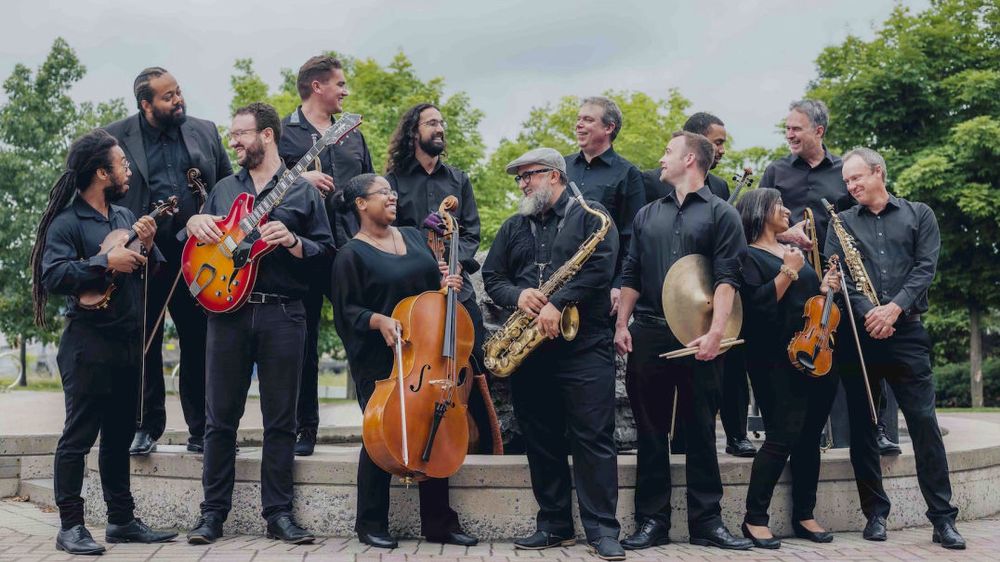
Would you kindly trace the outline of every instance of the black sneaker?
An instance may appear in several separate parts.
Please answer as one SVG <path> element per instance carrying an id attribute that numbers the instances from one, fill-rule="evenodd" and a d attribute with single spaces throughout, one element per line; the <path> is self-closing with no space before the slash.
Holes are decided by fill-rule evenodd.
<path id="1" fill-rule="evenodd" d="M 317 435 L 316 429 L 312 428 L 303 428 L 298 433 L 294 449 L 294 454 L 297 456 L 310 456 L 313 454 L 316 443 Z"/>

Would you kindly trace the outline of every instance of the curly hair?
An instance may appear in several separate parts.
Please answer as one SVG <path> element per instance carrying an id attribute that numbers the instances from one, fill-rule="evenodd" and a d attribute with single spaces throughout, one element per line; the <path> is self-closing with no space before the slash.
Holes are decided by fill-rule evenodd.
<path id="1" fill-rule="evenodd" d="M 410 108 L 402 115 L 398 124 L 391 137 L 388 148 L 388 154 L 385 169 L 386 174 L 403 169 L 415 158 L 415 150 L 421 113 L 427 109 L 439 109 L 435 105 L 428 103 L 420 103 Z"/>

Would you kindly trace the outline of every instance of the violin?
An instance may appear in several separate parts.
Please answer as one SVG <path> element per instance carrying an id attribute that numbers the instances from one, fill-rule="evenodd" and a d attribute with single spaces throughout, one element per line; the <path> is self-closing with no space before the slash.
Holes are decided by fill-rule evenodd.
<path id="1" fill-rule="evenodd" d="M 374 392 L 365 409 L 362 435 L 365 448 L 373 462 L 387 472 L 399 476 L 407 483 L 433 478 L 446 478 L 457 472 L 463 463 L 469 447 L 468 399 L 474 379 L 470 361 L 474 338 L 474 330 L 471 317 L 457 299 L 457 290 L 447 287 L 402 299 L 394 309 L 391 317 L 399 322 L 401 329 L 397 334 L 394 362 L 390 376 L 376 383 Z M 457 274 L 458 224 L 449 211 L 457 207 L 458 199 L 449 195 L 424 224 L 450 240 L 449 275 Z"/>
<path id="2" fill-rule="evenodd" d="M 803 329 L 794 335 L 787 348 L 788 358 L 794 367 L 812 377 L 820 377 L 828 374 L 832 366 L 832 338 L 840 322 L 840 310 L 833 302 L 833 293 L 829 291 L 827 295 L 816 295 L 807 300 L 804 306 L 803 316 L 806 320 Z M 831 268 L 838 265 L 838 256 L 834 255 L 829 259 Z"/>

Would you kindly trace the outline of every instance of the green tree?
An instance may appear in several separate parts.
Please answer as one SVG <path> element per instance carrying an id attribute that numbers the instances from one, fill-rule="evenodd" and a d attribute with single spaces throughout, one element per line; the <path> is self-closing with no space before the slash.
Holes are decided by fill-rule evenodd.
<path id="1" fill-rule="evenodd" d="M 942 252 L 932 298 L 946 308 L 966 310 L 968 317 L 973 405 L 982 405 L 982 322 L 984 312 L 1000 304 L 1000 267 L 996 244 L 1000 207 L 996 200 L 1000 170 L 996 164 L 1000 142 L 1000 7 L 995 0 L 932 0 L 930 8 L 916 15 L 899 5 L 869 42 L 851 36 L 841 44 L 826 48 L 817 59 L 818 75 L 809 88 L 808 96 L 826 100 L 831 110 L 830 144 L 841 149 L 859 145 L 882 151 L 891 171 L 900 170 L 897 181 L 890 188 L 902 195 L 928 203 L 935 210 L 942 232 Z"/>
<path id="2" fill-rule="evenodd" d="M 29 258 L 39 218 L 48 202 L 49 190 L 64 168 L 65 154 L 71 141 L 88 130 L 126 115 L 125 103 L 120 99 L 98 104 L 74 102 L 69 95 L 70 88 L 85 75 L 86 70 L 65 40 L 57 38 L 46 59 L 34 72 L 23 64 L 17 64 L 3 85 L 7 100 L 0 109 L 0 204 L 5 210 L 0 216 L 0 309 L 0 330 L 9 341 L 39 340 L 49 342 L 57 340 L 59 322 L 53 321 L 49 330 L 41 330 L 33 325 Z M 50 299 L 48 314 L 55 321 L 61 299 Z"/>

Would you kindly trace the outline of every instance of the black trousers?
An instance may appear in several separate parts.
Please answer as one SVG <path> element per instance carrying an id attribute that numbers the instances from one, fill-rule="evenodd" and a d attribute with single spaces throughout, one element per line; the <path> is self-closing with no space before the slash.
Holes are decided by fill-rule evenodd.
<path id="1" fill-rule="evenodd" d="M 819 378 L 812 378 L 794 368 L 782 355 L 780 361 L 747 361 L 755 396 L 762 412 L 767 437 L 754 459 L 746 501 L 746 522 L 752 525 L 769 525 L 768 512 L 774 489 L 788 460 L 791 465 L 793 510 L 792 521 L 800 521 L 813 519 L 820 466 L 820 438 L 832 405 L 840 381 L 834 372 Z"/>
<path id="2" fill-rule="evenodd" d="M 715 416 L 717 410 L 722 363 L 721 357 L 709 362 L 697 361 L 693 356 L 679 359 L 662 359 L 659 354 L 682 347 L 663 321 L 637 318 L 630 327 L 634 350 L 629 354 L 626 372 L 626 386 L 636 423 L 638 447 L 635 499 L 635 516 L 637 521 L 655 519 L 669 528 L 671 485 L 668 438 L 675 389 L 678 394 L 677 419 L 683 421 L 686 437 L 686 467 L 688 522 L 689 530 L 694 533 L 712 529 L 722 524 L 720 503 L 723 493 L 716 449 Z"/>
<path id="3" fill-rule="evenodd" d="M 246 304 L 233 313 L 214 315 L 208 319 L 208 346 L 207 414 L 203 474 L 204 500 L 201 505 L 202 513 L 213 512 L 225 518 L 230 511 L 235 475 L 236 432 L 245 407 L 253 366 L 256 362 L 264 427 L 261 472 L 262 517 L 269 520 L 292 510 L 293 490 L 292 468 L 295 437 L 295 410 L 305 333 L 305 310 L 300 300 L 286 304 Z"/>
<path id="4" fill-rule="evenodd" d="M 959 510 L 950 504 L 952 495 L 947 458 L 935 412 L 935 391 L 930 362 L 931 346 L 930 338 L 920 321 L 896 323 L 896 333 L 887 340 L 872 340 L 862 326 L 858 328 L 874 399 L 878 405 L 882 379 L 890 386 L 904 416 L 913 446 L 919 487 L 928 507 L 926 514 L 931 523 L 954 522 Z M 880 459 L 859 363 L 852 346 L 841 345 L 840 349 L 841 375 L 846 394 L 851 428 L 850 455 L 856 478 L 862 510 L 867 517 L 875 515 L 888 516 L 891 504 L 883 487 Z"/>
<path id="5" fill-rule="evenodd" d="M 108 509 L 108 522 L 116 524 L 125 524 L 133 519 L 134 502 L 130 489 L 130 468 L 129 449 L 134 427 L 141 369 L 140 359 L 140 338 L 136 335 L 112 337 L 86 325 L 71 321 L 63 333 L 57 359 L 64 385 L 66 417 L 62 434 L 58 442 L 54 458 L 54 495 L 64 530 L 84 522 L 84 502 L 81 496 L 86 458 L 100 433 L 99 468 L 103 494 Z"/>
<path id="6" fill-rule="evenodd" d="M 167 306 L 177 331 L 180 349 L 179 391 L 183 414 L 191 437 L 195 441 L 201 441 L 205 432 L 205 366 L 207 330 L 206 315 L 189 292 L 181 277 Z M 165 393 L 163 370 L 162 346 L 165 320 L 160 325 L 155 334 L 146 357 L 146 367 L 142 421 L 138 429 L 148 431 L 154 440 L 162 435 L 166 426 Z M 169 242 L 161 244 L 157 243 L 166 259 L 149 278 L 147 309 L 147 339 L 163 307 L 180 266 L 181 246 Z"/>
<path id="7" fill-rule="evenodd" d="M 571 505 L 573 483 L 576 487 L 580 516 L 588 542 L 607 536 L 618 538 L 621 528 L 616 516 L 618 490 L 616 450 L 614 440 L 614 363 L 612 342 L 607 334 L 585 336 L 571 342 L 559 339 L 548 342 L 529 356 L 510 379 L 513 408 L 524 438 L 533 492 L 539 508 L 536 518 L 537 529 L 565 537 L 575 536 Z M 568 454 L 573 457 L 573 478 L 570 474 Z"/>
<path id="8" fill-rule="evenodd" d="M 742 346 L 733 346 L 723 356 L 723 374 L 721 395 L 720 417 L 727 438 L 745 438 L 747 434 L 747 420 L 750 398 L 747 369 L 745 362 L 745 354 Z"/>
<path id="9" fill-rule="evenodd" d="M 373 462 L 362 444 L 359 459 L 357 477 L 357 508 L 355 530 L 359 533 L 388 532 L 389 495 L 392 476 Z M 450 532 L 461 530 L 457 514 L 450 506 L 448 479 L 429 479 L 418 483 L 422 535 L 431 538 L 443 538 Z M 375 389 L 375 379 L 355 379 L 357 399 L 363 412 Z"/>

